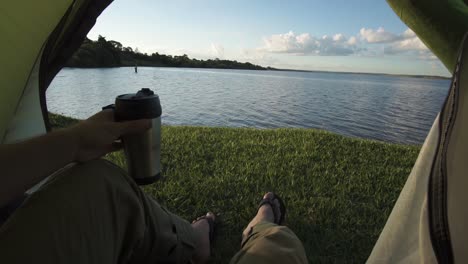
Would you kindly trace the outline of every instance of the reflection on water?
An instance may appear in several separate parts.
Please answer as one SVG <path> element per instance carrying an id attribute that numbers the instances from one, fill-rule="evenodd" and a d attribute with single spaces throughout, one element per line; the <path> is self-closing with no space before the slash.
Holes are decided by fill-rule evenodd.
<path id="1" fill-rule="evenodd" d="M 155 90 L 160 96 L 163 109 L 163 123 L 173 125 L 189 125 L 268 128 L 288 127 L 319 128 L 345 135 L 393 142 L 421 144 L 442 104 L 450 84 L 449 80 L 433 80 L 429 79 L 357 74 L 290 72 L 200 69 L 162 68 L 145 68 L 141 67 L 136 75 L 131 68 L 95 69 L 64 69 L 57 75 L 47 93 L 49 110 L 78 118 L 85 118 L 100 110 L 102 106 L 112 103 L 117 95 L 136 91 L 142 87 L 149 87 Z"/>

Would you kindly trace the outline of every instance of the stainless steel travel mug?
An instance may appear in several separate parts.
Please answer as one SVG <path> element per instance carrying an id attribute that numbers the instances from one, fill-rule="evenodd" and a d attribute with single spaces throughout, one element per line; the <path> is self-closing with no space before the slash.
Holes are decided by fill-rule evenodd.
<path id="1" fill-rule="evenodd" d="M 131 120 L 144 119 L 152 119 L 152 128 L 145 132 L 136 134 L 127 135 L 122 137 L 129 175 L 134 179 L 137 184 L 142 185 L 150 184 L 161 178 L 161 115 L 162 111 L 158 95 L 148 88 L 144 88 L 134 94 L 125 94 L 117 96 L 115 103 L 115 118 L 118 122 Z"/>

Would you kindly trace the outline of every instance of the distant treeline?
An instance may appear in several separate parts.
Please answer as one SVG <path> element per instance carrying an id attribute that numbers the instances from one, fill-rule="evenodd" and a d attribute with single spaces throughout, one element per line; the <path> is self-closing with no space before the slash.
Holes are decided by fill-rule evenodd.
<path id="1" fill-rule="evenodd" d="M 140 53 L 138 49 L 134 50 L 130 47 L 125 47 L 119 42 L 111 40 L 107 41 L 104 36 L 99 36 L 98 40 L 94 41 L 87 38 L 85 40 L 65 66 L 69 67 L 92 68 L 130 66 L 135 66 L 176 67 L 205 68 L 240 69 L 261 70 L 274 69 L 267 66 L 267 68 L 247 62 L 244 63 L 236 61 L 216 59 L 203 60 L 193 59 L 189 58 L 186 54 L 179 56 L 173 56 L 156 53 L 150 54 L 144 53 Z"/>

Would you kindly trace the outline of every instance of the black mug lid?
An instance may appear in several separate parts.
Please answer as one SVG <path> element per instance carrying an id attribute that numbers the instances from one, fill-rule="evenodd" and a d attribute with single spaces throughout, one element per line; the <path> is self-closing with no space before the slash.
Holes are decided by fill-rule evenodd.
<path id="1" fill-rule="evenodd" d="M 142 119 L 152 119 L 161 116 L 162 111 L 160 103 L 159 96 L 152 91 L 151 89 L 147 88 L 143 88 L 134 94 L 123 94 L 116 97 L 115 104 L 115 115 L 116 121 L 120 121 Z"/>
<path id="2" fill-rule="evenodd" d="M 118 96 L 117 98 L 120 100 L 144 100 L 150 98 L 151 98 L 154 96 L 158 97 L 157 93 L 156 96 L 153 91 L 151 89 L 147 88 L 143 88 L 134 94 L 123 94 Z"/>

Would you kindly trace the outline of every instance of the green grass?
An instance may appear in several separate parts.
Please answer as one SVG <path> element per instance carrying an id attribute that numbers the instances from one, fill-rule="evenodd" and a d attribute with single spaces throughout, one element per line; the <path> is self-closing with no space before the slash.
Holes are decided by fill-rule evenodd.
<path id="1" fill-rule="evenodd" d="M 257 204 L 263 193 L 271 190 L 280 194 L 288 207 L 287 224 L 302 241 L 310 261 L 314 263 L 363 263 L 369 255 L 388 217 L 402 187 L 417 157 L 420 147 L 382 143 L 374 141 L 350 138 L 323 131 L 307 129 L 280 129 L 268 130 L 232 128 L 182 127 L 164 126 L 162 130 L 162 159 L 164 180 L 143 188 L 146 193 L 153 196 L 172 211 L 189 220 L 210 210 L 219 214 L 221 222 L 215 247 L 214 262 L 226 262 L 239 248 L 241 232 L 255 213 Z M 52 122 L 58 126 L 70 125 L 70 119 L 53 115 Z M 114 153 L 107 157 L 124 167 L 124 159 L 121 153 Z"/>

